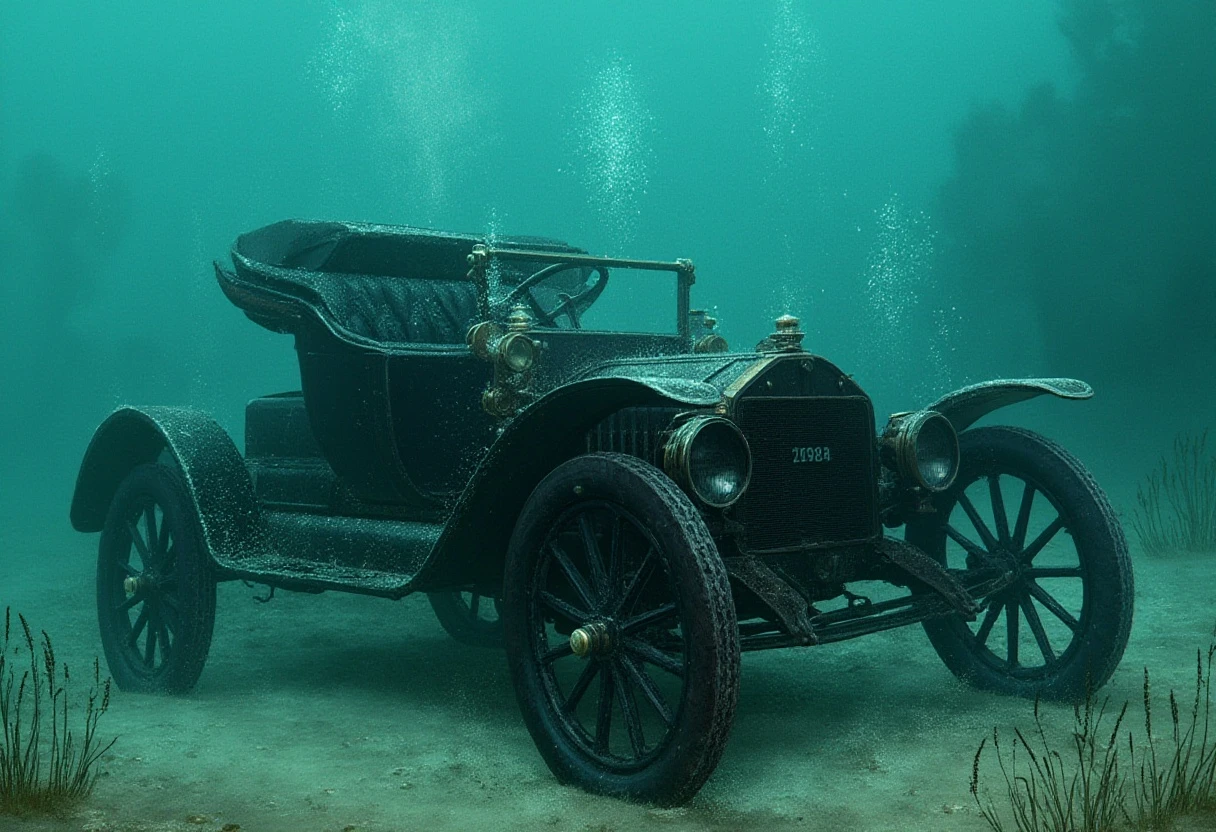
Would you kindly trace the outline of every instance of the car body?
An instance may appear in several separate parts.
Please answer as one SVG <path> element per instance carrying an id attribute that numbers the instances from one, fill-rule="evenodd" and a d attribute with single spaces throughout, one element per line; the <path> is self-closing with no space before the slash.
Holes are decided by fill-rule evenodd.
<path id="1" fill-rule="evenodd" d="M 718 761 L 734 711 L 741 651 L 828 643 L 923 621 L 938 652 L 961 678 L 999 691 L 1070 698 L 1110 676 L 1126 644 L 1133 601 L 1126 543 L 1104 497 L 1078 462 L 1051 441 L 1019 429 L 971 427 L 992 410 L 1039 395 L 1087 399 L 1091 388 L 1072 379 L 997 380 L 959 390 L 876 429 L 872 401 L 849 374 L 826 358 L 804 351 L 797 319 L 786 315 L 755 349 L 731 351 L 706 312 L 691 309 L 693 264 L 597 257 L 545 238 L 496 239 L 379 225 L 288 220 L 242 236 L 232 248 L 233 268 L 215 265 L 220 288 L 254 323 L 295 337 L 302 389 L 256 399 L 247 406 L 244 454 L 209 416 L 185 407 L 121 407 L 99 427 L 83 460 L 70 515 L 78 531 L 100 531 L 99 618 L 110 668 L 122 688 L 185 691 L 198 679 L 210 640 L 215 581 L 241 579 L 305 593 L 338 590 L 396 599 L 426 591 L 447 630 L 465 642 L 506 645 L 524 717 L 551 769 L 564 781 L 632 799 L 679 804 L 694 795 Z M 584 330 L 581 319 L 620 269 L 676 283 L 675 324 L 669 334 Z M 1075 565 L 1033 565 L 1063 529 L 1076 541 Z M 895 597 L 875 602 L 848 589 L 863 581 L 903 588 Z M 1073 610 L 1041 587 L 1051 581 L 1075 581 Z M 983 519 L 965 489 L 986 486 L 992 501 Z M 1032 515 L 1045 506 L 1058 515 L 1031 538 Z M 999 618 L 1004 618 L 1004 659 L 988 643 Z M 1011 483 L 1022 488 L 1016 516 L 1004 508 Z M 1042 664 L 1028 664 L 1022 640 L 1039 648 Z M 1044 617 L 1064 633 L 1065 647 L 1052 643 Z"/>

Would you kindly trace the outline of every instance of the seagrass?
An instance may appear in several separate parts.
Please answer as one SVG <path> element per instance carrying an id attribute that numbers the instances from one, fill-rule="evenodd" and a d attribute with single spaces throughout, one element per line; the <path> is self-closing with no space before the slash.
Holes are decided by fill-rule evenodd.
<path id="1" fill-rule="evenodd" d="M 1216 802 L 1216 736 L 1209 737 L 1211 709 L 1211 666 L 1216 647 L 1214 642 L 1206 651 L 1197 651 L 1195 691 L 1187 725 L 1183 726 L 1176 697 L 1172 689 L 1169 695 L 1172 749 L 1166 758 L 1159 758 L 1155 742 L 1148 740 L 1138 752 L 1131 734 L 1127 739 L 1134 781 L 1131 790 L 1136 808 L 1137 826 L 1146 829 L 1167 829 L 1176 818 L 1212 807 Z M 1147 738 L 1153 737 L 1150 674 L 1145 668 L 1143 693 L 1145 708 L 1145 730 Z"/>
<path id="2" fill-rule="evenodd" d="M 110 679 L 101 680 L 99 663 L 95 657 L 91 682 L 87 690 L 80 729 L 74 731 L 69 722 L 74 710 L 70 706 L 72 679 L 68 665 L 57 662 L 51 637 L 44 631 L 37 642 L 25 616 L 17 615 L 20 633 L 14 633 L 12 610 L 6 609 L 3 640 L 0 651 L 0 813 L 53 812 L 67 808 L 90 794 L 97 778 L 97 762 L 113 746 L 115 739 L 103 744 L 97 736 L 98 723 L 110 705 Z"/>
<path id="3" fill-rule="evenodd" d="M 1129 729 L 1125 743 L 1118 737 L 1130 704 L 1125 701 L 1109 734 L 1101 728 L 1108 711 L 1109 698 L 1097 706 L 1091 691 L 1082 704 L 1075 706 L 1071 741 L 1053 741 L 1045 729 L 1036 699 L 1032 740 L 1015 727 L 1013 744 L 1006 753 L 997 728 L 980 742 L 973 760 L 969 790 L 982 818 L 994 832 L 1107 832 L 1118 829 L 1166 831 L 1180 818 L 1216 809 L 1216 734 L 1211 723 L 1211 676 L 1216 643 L 1216 631 L 1206 651 L 1197 650 L 1194 695 L 1189 712 L 1183 712 L 1173 689 L 1168 694 L 1171 730 L 1168 737 L 1154 737 L 1152 688 L 1149 671 L 1145 667 L 1142 696 L 1145 734 L 1139 741 Z M 981 762 L 988 747 L 992 748 L 1003 785 L 1004 805 L 998 809 L 997 801 L 981 784 Z"/>
<path id="4" fill-rule="evenodd" d="M 1075 706 L 1072 741 L 1062 754 L 1049 738 L 1042 719 L 1039 699 L 1035 699 L 1033 743 L 1016 727 L 1007 765 L 997 729 L 993 729 L 992 746 L 1002 778 L 1014 829 L 1020 832 L 1107 832 L 1124 816 L 1125 790 L 1120 774 L 1116 740 L 1128 708 L 1125 702 L 1108 737 L 1101 725 L 1107 717 L 1108 699 L 1097 705 L 1091 689 L 1081 705 Z M 980 765 L 987 741 L 987 736 L 980 743 L 973 762 L 970 791 L 982 817 L 995 832 L 1003 832 L 1007 828 L 993 799 L 986 791 L 981 798 Z M 1027 761 L 1019 768 L 1019 748 Z"/>
<path id="5" fill-rule="evenodd" d="M 1145 552 L 1151 555 L 1162 555 L 1174 552 L 1216 552 L 1216 454 L 1209 451 L 1207 445 L 1208 434 L 1206 430 L 1197 436 L 1180 434 L 1174 441 L 1172 457 L 1162 457 L 1157 467 L 1137 489 L 1138 506 L 1131 516 L 1131 525 Z"/>

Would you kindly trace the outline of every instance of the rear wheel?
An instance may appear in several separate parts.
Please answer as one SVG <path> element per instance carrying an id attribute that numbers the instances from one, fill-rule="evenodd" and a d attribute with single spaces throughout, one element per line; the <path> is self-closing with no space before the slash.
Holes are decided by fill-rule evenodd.
<path id="1" fill-rule="evenodd" d="M 554 470 L 531 494 L 512 535 L 505 575 L 504 632 L 510 667 L 523 716 L 542 756 L 559 780 L 603 794 L 668 805 L 682 804 L 693 796 L 717 767 L 736 707 L 740 656 L 737 625 L 728 579 L 712 537 L 690 499 L 653 466 L 620 454 L 593 454 L 573 459 Z"/>
<path id="2" fill-rule="evenodd" d="M 202 547 L 199 523 L 187 488 L 178 472 L 164 465 L 148 464 L 135 468 L 120 485 L 112 501 L 100 539 L 97 578 L 97 601 L 101 640 L 111 674 L 120 689 L 139 692 L 183 693 L 192 689 L 201 674 L 209 649 L 215 617 L 216 589 L 210 558 Z"/>
<path id="3" fill-rule="evenodd" d="M 1003 693 L 1077 701 L 1109 680 L 1127 645 L 1133 614 L 1133 578 L 1125 536 L 1105 496 L 1083 465 L 1057 444 L 1033 432 L 1011 427 L 984 427 L 960 435 L 961 468 L 953 486 L 935 499 L 936 513 L 921 516 L 907 526 L 907 539 L 955 570 L 995 567 L 1014 574 L 1012 584 L 982 600 L 986 609 L 970 624 L 957 616 L 927 621 L 923 627 L 949 670 L 978 687 Z"/>
<path id="4" fill-rule="evenodd" d="M 497 648 L 502 646 L 501 602 L 496 598 L 482 595 L 475 590 L 430 593 L 428 597 L 437 618 L 447 633 L 458 642 L 478 647 Z"/>

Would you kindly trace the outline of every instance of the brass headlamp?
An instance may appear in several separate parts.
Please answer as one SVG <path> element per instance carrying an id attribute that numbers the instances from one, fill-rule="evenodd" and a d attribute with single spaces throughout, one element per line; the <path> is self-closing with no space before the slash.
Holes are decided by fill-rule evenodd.
<path id="1" fill-rule="evenodd" d="M 883 461 L 907 482 L 931 492 L 946 491 L 953 483 L 959 469 L 959 449 L 956 431 L 948 419 L 936 411 L 925 410 L 892 415 L 880 439 Z"/>

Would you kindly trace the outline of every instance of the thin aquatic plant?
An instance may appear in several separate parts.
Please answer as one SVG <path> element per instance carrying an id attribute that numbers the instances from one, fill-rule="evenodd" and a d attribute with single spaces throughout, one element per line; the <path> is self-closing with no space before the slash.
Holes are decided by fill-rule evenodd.
<path id="1" fill-rule="evenodd" d="M 1151 686 L 1149 672 L 1145 668 L 1143 693 L 1145 706 L 1145 747 L 1137 752 L 1132 735 L 1128 736 L 1128 748 L 1135 780 L 1132 787 L 1138 826 L 1144 829 L 1168 829 L 1176 818 L 1216 805 L 1216 736 L 1211 736 L 1211 673 L 1213 657 L 1216 653 L 1216 639 L 1205 651 L 1197 651 L 1195 690 L 1188 723 L 1183 727 L 1175 694 L 1171 689 L 1169 696 L 1172 749 L 1167 758 L 1159 759 L 1152 732 Z"/>
<path id="2" fill-rule="evenodd" d="M 1161 555 L 1179 551 L 1192 552 L 1216 552 L 1216 454 L 1207 449 L 1208 430 L 1196 436 L 1182 435 L 1175 438 L 1172 459 L 1162 457 L 1157 467 L 1137 489 L 1138 508 L 1132 514 L 1131 525 L 1144 550 L 1151 555 Z"/>
<path id="3" fill-rule="evenodd" d="M 1018 728 L 1014 729 L 1015 740 L 1006 760 L 995 727 L 992 734 L 992 746 L 1003 781 L 1014 828 L 1020 832 L 1104 832 L 1113 828 L 1126 813 L 1124 782 L 1119 773 L 1117 738 L 1128 707 L 1125 702 L 1107 739 L 1102 724 L 1107 717 L 1108 699 L 1096 704 L 1092 691 L 1088 691 L 1084 703 L 1074 707 L 1074 722 L 1070 752 L 1063 754 L 1049 740 L 1041 715 L 1039 698 L 1035 699 L 1033 743 Z M 994 832 L 1004 832 L 1006 826 L 990 794 L 981 797 L 980 780 L 981 761 L 987 740 L 986 736 L 979 746 L 973 761 L 970 791 L 982 817 Z M 1018 762 L 1019 748 L 1027 759 L 1020 770 Z"/>
<path id="4" fill-rule="evenodd" d="M 3 640 L 0 644 L 0 813 L 49 812 L 62 810 L 90 795 L 98 776 L 97 763 L 116 741 L 102 742 L 98 737 L 98 723 L 110 706 L 111 681 L 101 679 L 99 660 L 94 659 L 92 681 L 86 695 L 81 732 L 74 731 L 70 724 L 71 709 L 69 703 L 72 678 L 68 665 L 57 662 L 51 637 L 43 630 L 37 643 L 24 615 L 17 615 L 20 633 L 14 633 L 12 609 L 6 609 Z M 20 657 L 23 648 L 28 655 L 28 668 Z"/>
<path id="5" fill-rule="evenodd" d="M 1031 740 L 1015 727 L 1012 747 L 1006 755 L 995 727 L 990 742 L 1004 785 L 1006 806 L 1000 811 L 987 789 L 981 789 L 981 763 L 990 738 L 983 738 L 973 760 L 969 789 L 983 819 L 994 832 L 1005 832 L 1008 816 L 1017 832 L 1103 832 L 1123 827 L 1160 832 L 1171 829 L 1178 818 L 1216 809 L 1216 727 L 1212 723 L 1212 667 L 1216 652 L 1216 630 L 1206 651 L 1197 650 L 1194 693 L 1188 717 L 1183 714 L 1175 691 L 1169 692 L 1172 749 L 1159 749 L 1154 736 L 1153 693 L 1149 671 L 1145 667 L 1142 694 L 1145 736 L 1139 744 L 1129 729 L 1125 746 L 1118 736 L 1129 706 L 1125 701 L 1108 736 L 1102 727 L 1110 699 L 1096 706 L 1092 691 L 1088 691 L 1083 704 L 1075 706 L 1071 753 L 1061 754 L 1047 737 L 1036 698 Z M 1019 754 L 1028 759 L 1019 766 Z"/>

